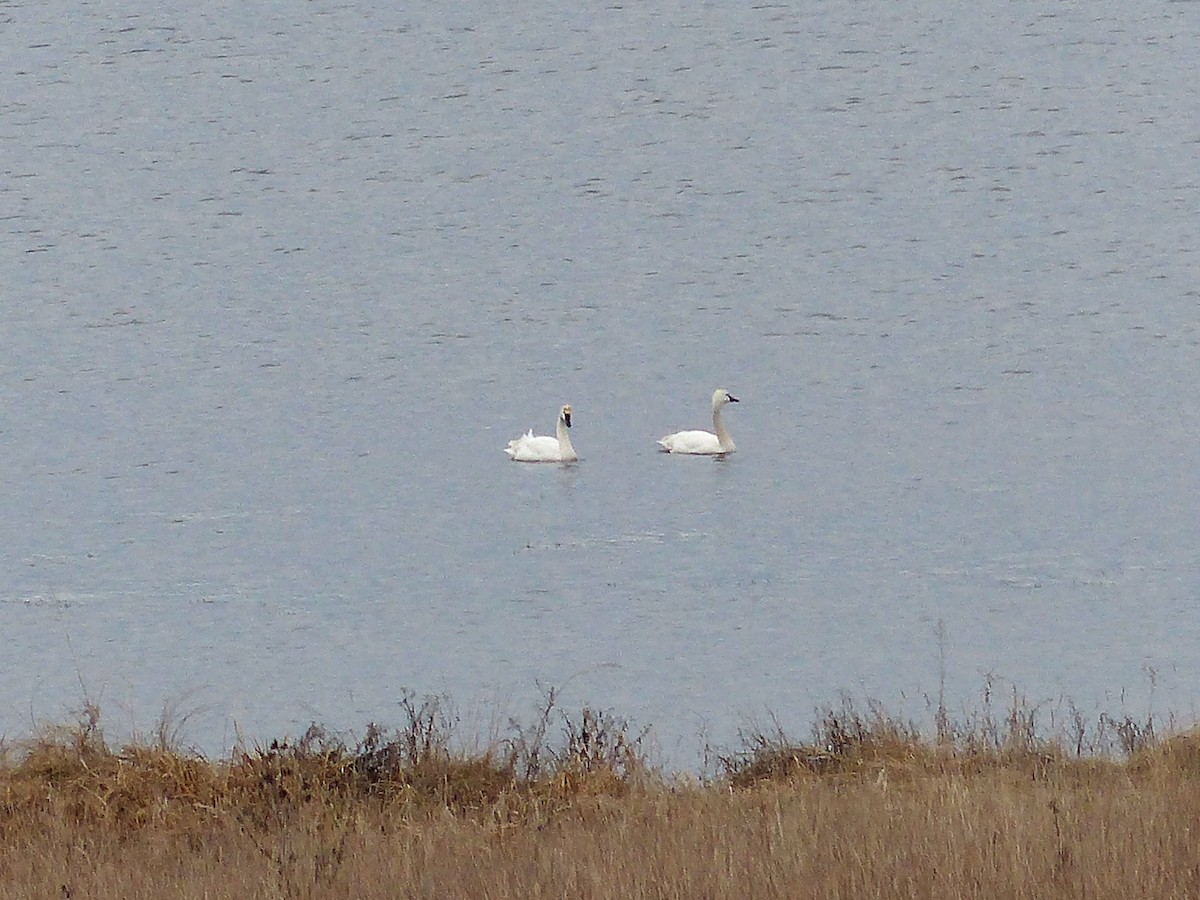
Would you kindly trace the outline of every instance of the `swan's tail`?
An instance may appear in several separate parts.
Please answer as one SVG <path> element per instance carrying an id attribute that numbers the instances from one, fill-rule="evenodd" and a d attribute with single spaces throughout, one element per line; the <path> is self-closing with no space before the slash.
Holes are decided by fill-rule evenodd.
<path id="1" fill-rule="evenodd" d="M 531 427 L 525 435 L 513 440 L 509 441 L 507 447 L 503 450 L 510 458 L 514 457 L 519 446 L 525 441 L 534 437 L 533 429 Z"/>

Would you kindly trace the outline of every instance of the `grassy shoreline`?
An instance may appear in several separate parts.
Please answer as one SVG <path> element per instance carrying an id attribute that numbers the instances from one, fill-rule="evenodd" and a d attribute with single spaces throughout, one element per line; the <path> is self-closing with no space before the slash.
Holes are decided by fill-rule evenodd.
<path id="1" fill-rule="evenodd" d="M 314 727 L 299 738 L 234 750 L 226 759 L 208 759 L 173 744 L 174 728 L 164 721 L 150 739 L 109 747 L 96 708 L 85 706 L 76 722 L 2 748 L 0 755 L 0 898 L 557 897 L 1183 897 L 1200 895 L 1200 737 L 1188 731 L 1159 736 L 1152 720 L 1068 717 L 1066 726 L 1041 734 L 1037 709 L 1015 698 L 1002 716 L 985 712 L 954 723 L 940 710 L 932 736 L 873 707 L 861 712 L 848 703 L 821 711 L 809 740 L 797 741 L 779 731 L 743 733 L 737 747 L 710 751 L 711 771 L 697 775 L 666 774 L 646 760 L 644 734 L 608 712 L 560 710 L 553 691 L 531 724 L 510 723 L 508 733 L 477 752 L 455 749 L 455 718 L 444 700 L 403 695 L 401 725 L 390 731 L 371 726 L 354 741 Z"/>

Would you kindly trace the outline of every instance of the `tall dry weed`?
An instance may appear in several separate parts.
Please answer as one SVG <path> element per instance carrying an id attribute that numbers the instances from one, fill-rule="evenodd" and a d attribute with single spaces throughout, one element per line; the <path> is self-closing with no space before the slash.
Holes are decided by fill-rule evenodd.
<path id="1" fill-rule="evenodd" d="M 1162 737 L 1151 721 L 1101 720 L 1081 731 L 1071 715 L 1055 721 L 1041 705 L 1019 702 L 939 727 L 931 738 L 872 703 L 861 709 L 846 701 L 818 712 L 809 740 L 794 741 L 779 728 L 746 731 L 739 747 L 716 754 L 717 769 L 702 778 L 660 773 L 647 762 L 645 734 L 609 712 L 560 709 L 553 691 L 532 719 L 478 750 L 457 745 L 458 720 L 445 699 L 401 695 L 402 722 L 393 730 L 371 726 L 357 739 L 313 726 L 298 738 L 245 748 L 215 762 L 153 738 L 110 748 L 96 709 L 86 707 L 74 724 L 42 734 L 0 758 L 0 900 L 51 897 L 359 898 L 422 897 L 920 897 L 940 898 L 1189 897 L 1200 887 L 1200 856 L 1191 837 L 1200 815 L 1200 740 L 1185 731 Z"/>

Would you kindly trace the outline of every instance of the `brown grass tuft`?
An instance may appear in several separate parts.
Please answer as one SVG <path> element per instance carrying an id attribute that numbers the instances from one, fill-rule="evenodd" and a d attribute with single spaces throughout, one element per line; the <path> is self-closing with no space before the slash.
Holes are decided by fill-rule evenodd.
<path id="1" fill-rule="evenodd" d="M 821 711 L 808 741 L 792 741 L 779 728 L 745 733 L 739 748 L 716 754 L 717 770 L 707 777 L 666 776 L 646 763 L 642 733 L 609 712 L 560 712 L 552 690 L 535 719 L 481 750 L 468 752 L 454 743 L 456 720 L 444 698 L 402 697 L 402 723 L 393 731 L 371 726 L 356 740 L 313 726 L 301 737 L 237 751 L 215 762 L 156 740 L 111 748 L 104 738 L 97 709 L 87 706 L 75 724 L 50 731 L 0 756 L 0 898 L 223 898 L 560 897 L 845 897 L 1013 898 L 1195 896 L 1200 888 L 1200 861 L 1191 836 L 1200 810 L 1200 736 L 1190 731 L 1159 738 L 1152 721 L 1104 719 L 1082 731 L 1073 715 L 1066 730 L 1043 733 L 1041 710 L 1016 699 L 1004 715 L 981 714 L 962 724 L 940 715 L 933 739 L 873 705 L 861 712 L 848 702 Z"/>

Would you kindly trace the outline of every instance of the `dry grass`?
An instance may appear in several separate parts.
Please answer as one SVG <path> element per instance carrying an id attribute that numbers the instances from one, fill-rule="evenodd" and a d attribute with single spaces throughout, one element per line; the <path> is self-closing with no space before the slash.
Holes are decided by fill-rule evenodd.
<path id="1" fill-rule="evenodd" d="M 1105 719 L 1086 729 L 1075 715 L 1061 734 L 1040 735 L 1037 710 L 1015 700 L 1005 714 L 953 726 L 941 713 L 933 739 L 873 708 L 861 714 L 849 704 L 822 712 L 809 742 L 794 742 L 777 730 L 744 735 L 739 749 L 717 752 L 707 777 L 668 776 L 652 770 L 625 722 L 592 709 L 564 715 L 551 692 L 538 718 L 477 753 L 451 749 L 455 722 L 441 699 L 403 698 L 404 723 L 391 733 L 372 727 L 353 744 L 314 728 L 298 740 L 241 750 L 212 762 L 171 746 L 164 727 L 156 740 L 110 749 L 95 709 L 87 707 L 77 723 L 7 750 L 0 761 L 0 898 L 209 898 L 580 897 L 1108 898 L 1200 896 L 1200 739 L 1188 732 L 1158 739 L 1151 722 Z"/>

